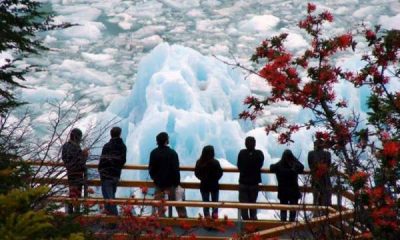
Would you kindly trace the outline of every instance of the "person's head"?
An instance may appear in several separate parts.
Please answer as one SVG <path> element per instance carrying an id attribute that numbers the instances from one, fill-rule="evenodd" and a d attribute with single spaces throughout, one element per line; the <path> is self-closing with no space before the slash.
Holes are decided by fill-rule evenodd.
<path id="1" fill-rule="evenodd" d="M 249 136 L 245 139 L 245 143 L 246 149 L 250 150 L 254 150 L 256 145 L 256 141 L 254 137 L 250 136 Z"/>
<path id="2" fill-rule="evenodd" d="M 319 139 L 318 139 L 314 141 L 314 149 L 317 150 L 322 150 L 324 148 L 324 144 L 323 140 Z"/>
<path id="3" fill-rule="evenodd" d="M 295 157 L 292 152 L 291 150 L 288 149 L 284 150 L 284 151 L 282 155 L 281 161 L 288 163 L 292 162 L 295 158 Z"/>
<path id="4" fill-rule="evenodd" d="M 77 128 L 75 128 L 71 130 L 70 135 L 70 141 L 74 142 L 79 144 L 80 143 L 82 139 L 82 135 L 83 135 L 81 130 Z"/>
<path id="5" fill-rule="evenodd" d="M 163 132 L 159 133 L 156 137 L 157 145 L 160 146 L 164 146 L 168 144 L 169 142 L 169 137 L 167 133 L 166 132 Z"/>
<path id="6" fill-rule="evenodd" d="M 122 131 L 120 127 L 113 127 L 110 131 L 111 138 L 119 138 L 121 135 L 121 131 Z"/>
<path id="7" fill-rule="evenodd" d="M 199 161 L 200 160 L 202 162 L 207 162 L 213 159 L 214 159 L 215 154 L 214 147 L 210 145 L 208 145 L 203 148 Z"/>

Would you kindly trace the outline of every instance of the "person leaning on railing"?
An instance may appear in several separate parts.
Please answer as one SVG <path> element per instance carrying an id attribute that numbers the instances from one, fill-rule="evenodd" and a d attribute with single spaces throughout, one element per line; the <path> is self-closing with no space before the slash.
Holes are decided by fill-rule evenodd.
<path id="1" fill-rule="evenodd" d="M 172 149 L 168 146 L 169 142 L 169 135 L 165 132 L 161 132 L 156 136 L 157 146 L 150 154 L 149 166 L 148 168 L 150 176 L 153 180 L 155 185 L 155 199 L 164 199 L 164 196 L 167 195 L 169 200 L 176 200 L 176 189 L 180 183 L 179 160 L 178 155 L 175 150 Z M 179 217 L 186 217 L 186 209 L 183 207 L 176 207 L 177 212 Z M 164 217 L 165 215 L 164 207 L 159 205 L 158 210 L 158 215 Z"/>
<path id="2" fill-rule="evenodd" d="M 68 181 L 69 193 L 69 198 L 77 198 L 82 196 L 82 190 L 84 183 L 84 177 L 86 166 L 86 161 L 89 155 L 89 151 L 86 147 L 84 150 L 81 149 L 80 144 L 82 140 L 82 131 L 77 128 L 73 128 L 70 133 L 70 137 L 69 141 L 62 146 L 62 159 L 66 168 Z M 67 213 L 71 214 L 74 213 L 78 213 L 80 210 L 80 205 L 74 206 L 71 204 L 67 204 Z"/>
<path id="3" fill-rule="evenodd" d="M 276 174 L 277 179 L 278 183 L 278 198 L 281 204 L 297 204 L 299 199 L 301 198 L 301 194 L 299 189 L 298 180 L 298 175 L 304 171 L 304 166 L 293 154 L 291 150 L 287 149 L 283 152 L 280 161 L 270 166 L 270 171 Z M 287 221 L 287 210 L 281 210 L 281 221 Z M 296 211 L 290 211 L 289 221 L 294 222 L 296 218 Z"/>

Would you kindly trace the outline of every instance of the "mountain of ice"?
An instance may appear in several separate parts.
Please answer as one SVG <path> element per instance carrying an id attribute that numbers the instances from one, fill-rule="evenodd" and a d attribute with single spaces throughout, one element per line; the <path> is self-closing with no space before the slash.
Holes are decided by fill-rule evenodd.
<path id="1" fill-rule="evenodd" d="M 156 146 L 155 137 L 159 132 L 166 131 L 170 136 L 170 145 L 179 153 L 181 165 L 193 165 L 200 155 L 201 149 L 206 145 L 214 145 L 216 152 L 216 157 L 225 159 L 232 164 L 235 164 L 238 151 L 242 148 L 246 132 L 250 130 L 252 124 L 238 119 L 239 113 L 245 109 L 243 102 L 244 98 L 250 94 L 250 88 L 240 73 L 215 58 L 204 56 L 192 49 L 177 45 L 162 43 L 155 48 L 140 62 L 137 77 L 130 95 L 113 101 L 107 110 L 109 117 L 115 117 L 121 120 L 128 150 L 128 160 L 132 164 L 147 164 L 150 151 Z"/>

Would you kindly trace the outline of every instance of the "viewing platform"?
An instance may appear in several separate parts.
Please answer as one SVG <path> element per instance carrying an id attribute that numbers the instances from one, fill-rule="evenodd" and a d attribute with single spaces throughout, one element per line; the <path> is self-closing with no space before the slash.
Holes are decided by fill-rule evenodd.
<path id="1" fill-rule="evenodd" d="M 175 234 L 183 239 L 189 239 L 193 233 L 197 239 L 232 239 L 236 235 L 248 237 L 256 236 L 260 239 L 276 238 L 281 239 L 290 239 L 294 236 L 301 237 L 307 237 L 314 230 L 322 227 L 331 234 L 336 235 L 339 239 L 347 233 L 340 230 L 346 225 L 351 232 L 359 230 L 348 223 L 354 213 L 352 206 L 354 199 L 353 193 L 346 191 L 334 192 L 336 203 L 329 207 L 313 205 L 309 201 L 307 197 L 303 197 L 298 205 L 287 205 L 269 201 L 251 204 L 234 201 L 204 202 L 199 199 L 188 199 L 184 201 L 166 201 L 154 200 L 151 196 L 127 198 L 117 198 L 113 200 L 106 200 L 98 196 L 93 197 L 88 194 L 88 188 L 101 186 L 100 179 L 87 179 L 83 198 L 68 198 L 66 174 L 62 162 L 40 162 L 30 161 L 29 163 L 36 168 L 38 172 L 49 173 L 41 175 L 32 180 L 33 184 L 50 187 L 55 193 L 48 201 L 58 204 L 70 203 L 79 204 L 92 210 L 96 206 L 108 203 L 120 206 L 145 207 L 156 207 L 163 206 L 168 207 L 168 217 L 157 217 L 156 221 L 163 227 L 170 227 Z M 256 221 L 242 220 L 238 211 L 238 217 L 226 219 L 220 213 L 219 220 L 210 220 L 195 216 L 189 216 L 189 218 L 175 218 L 171 207 L 201 208 L 206 207 L 217 207 L 221 209 L 251 209 L 279 211 L 284 210 L 298 210 L 298 222 L 282 222 L 275 217 L 270 219 L 260 219 Z M 112 216 L 103 214 L 99 212 L 87 211 L 89 213 L 79 216 L 80 220 L 93 223 L 94 226 L 121 223 L 121 221 L 129 220 L 129 216 Z M 125 188 L 154 188 L 153 181 L 131 180 L 121 180 L 117 186 Z M 95 229 L 98 236 L 108 236 L 117 239 L 131 239 L 127 233 L 116 230 L 104 230 L 99 227 Z M 239 191 L 239 183 L 220 183 L 220 191 Z M 278 192 L 277 185 L 260 185 L 260 193 Z M 135 171 L 147 171 L 147 165 L 125 165 L 124 170 Z M 200 182 L 181 182 L 181 186 L 186 189 L 200 189 Z M 146 221 L 150 218 L 151 214 L 143 212 L 132 217 Z M 300 185 L 300 191 L 305 194 L 309 194 L 313 191 L 309 185 Z M 238 168 L 223 168 L 223 174 L 238 173 Z M 180 171 L 194 172 L 194 166 L 181 166 Z M 97 169 L 97 164 L 87 164 L 87 169 Z M 267 169 L 262 169 L 262 174 L 273 174 Z M 301 177 L 309 177 L 310 171 L 305 171 Z M 150 239 L 146 234 L 141 234 L 140 239 Z M 341 172 L 338 177 L 346 177 Z"/>

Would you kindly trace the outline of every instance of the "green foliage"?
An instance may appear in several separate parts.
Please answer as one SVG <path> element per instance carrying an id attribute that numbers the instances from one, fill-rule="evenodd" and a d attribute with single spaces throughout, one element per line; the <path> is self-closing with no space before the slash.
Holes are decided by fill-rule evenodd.
<path id="1" fill-rule="evenodd" d="M 22 67 L 17 67 L 16 62 L 20 60 L 27 54 L 36 54 L 45 49 L 40 39 L 36 38 L 36 33 L 40 31 L 58 28 L 64 28 L 69 26 L 66 24 L 56 25 L 52 24 L 52 16 L 47 12 L 43 11 L 39 2 L 31 0 L 0 0 L 0 21 L 1 25 L 0 32 L 0 52 L 7 51 L 13 55 L 14 59 L 6 59 L 6 64 L 0 67 L 0 116 L 3 116 L 6 111 L 22 104 L 14 97 L 13 89 L 17 87 L 23 87 L 20 82 L 25 80 L 23 75 L 32 70 L 32 66 Z"/>
<path id="2" fill-rule="evenodd" d="M 11 190 L 17 188 L 27 188 L 29 181 L 27 181 L 31 173 L 31 167 L 22 160 L 16 160 L 15 157 L 0 150 L 0 194 L 6 194 Z"/>
<path id="3" fill-rule="evenodd" d="M 0 236 L 6 240 L 53 239 L 67 239 L 76 240 L 85 239 L 82 229 L 74 220 L 72 217 L 62 215 L 55 217 L 43 207 L 40 206 L 44 204 L 43 200 L 48 192 L 48 189 L 44 187 L 37 187 L 39 188 L 27 189 L 13 189 L 8 193 L 0 196 Z"/>

